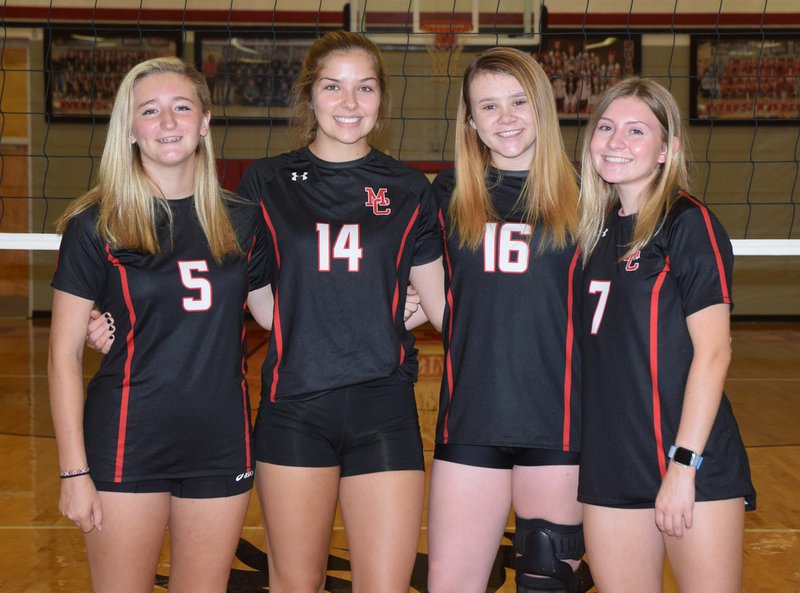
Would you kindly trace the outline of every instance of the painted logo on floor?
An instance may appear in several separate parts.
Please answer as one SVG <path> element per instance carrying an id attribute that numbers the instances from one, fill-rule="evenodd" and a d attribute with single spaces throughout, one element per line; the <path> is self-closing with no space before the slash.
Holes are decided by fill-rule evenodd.
<path id="1" fill-rule="evenodd" d="M 236 552 L 236 559 L 250 569 L 232 569 L 228 584 L 227 593 L 257 593 L 269 591 L 267 554 L 245 539 L 240 539 Z M 349 579 L 349 574 L 339 576 L 330 573 L 350 573 L 350 560 L 330 554 L 328 560 L 325 591 L 329 593 L 352 593 L 352 583 Z M 492 568 L 486 593 L 494 593 L 506 583 L 506 568 L 514 569 L 514 553 L 511 544 L 501 545 Z M 421 593 L 425 591 L 428 568 L 427 554 L 418 553 L 411 577 L 411 589 Z M 155 585 L 167 589 L 169 580 L 167 576 L 157 575 Z M 512 533 L 505 533 L 505 537 L 510 540 Z"/>

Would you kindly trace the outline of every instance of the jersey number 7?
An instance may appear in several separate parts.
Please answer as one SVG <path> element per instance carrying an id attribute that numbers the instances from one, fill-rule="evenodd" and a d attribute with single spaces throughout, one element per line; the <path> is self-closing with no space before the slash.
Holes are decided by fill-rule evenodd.
<path id="1" fill-rule="evenodd" d="M 611 281 L 592 280 L 589 285 L 589 294 L 600 294 L 597 304 L 597 307 L 593 316 L 591 327 L 591 334 L 595 336 L 598 332 L 604 314 L 611 288 Z"/>

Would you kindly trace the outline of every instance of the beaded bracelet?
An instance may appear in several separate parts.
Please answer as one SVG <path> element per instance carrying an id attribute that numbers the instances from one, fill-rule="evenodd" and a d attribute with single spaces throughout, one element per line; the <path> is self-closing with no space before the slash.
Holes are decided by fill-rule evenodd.
<path id="1" fill-rule="evenodd" d="M 87 475 L 90 473 L 90 469 L 87 465 L 87 467 L 71 469 L 60 473 L 60 478 L 63 479 L 71 478 L 83 475 Z"/>

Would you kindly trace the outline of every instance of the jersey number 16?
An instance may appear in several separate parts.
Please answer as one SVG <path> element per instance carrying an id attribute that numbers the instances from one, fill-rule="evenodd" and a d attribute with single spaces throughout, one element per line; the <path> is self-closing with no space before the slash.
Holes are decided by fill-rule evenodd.
<path id="1" fill-rule="evenodd" d="M 523 223 L 487 223 L 484 236 L 484 271 L 517 274 L 525 273 L 528 269 L 530 256 L 530 243 L 525 238 L 531 235 L 531 226 Z M 520 239 L 515 236 L 525 237 Z"/>

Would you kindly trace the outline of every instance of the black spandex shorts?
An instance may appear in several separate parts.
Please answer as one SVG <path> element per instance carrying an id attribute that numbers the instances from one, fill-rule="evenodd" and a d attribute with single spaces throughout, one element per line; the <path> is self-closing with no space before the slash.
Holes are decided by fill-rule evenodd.
<path id="1" fill-rule="evenodd" d="M 413 384 L 397 376 L 390 377 L 334 390 L 315 398 L 301 401 L 285 400 L 261 405 L 254 433 L 257 461 L 280 465 L 303 467 L 329 467 L 340 466 L 342 477 L 387 471 L 412 470 L 424 470 L 423 452 L 413 388 Z"/>
<path id="2" fill-rule="evenodd" d="M 171 479 L 147 480 L 118 483 L 114 482 L 94 481 L 97 491 L 135 493 L 148 493 L 169 492 L 173 497 L 192 499 L 202 499 L 232 497 L 250 491 L 254 482 L 253 471 L 233 476 L 220 476 Z"/>
<path id="3" fill-rule="evenodd" d="M 473 466 L 497 469 L 511 469 L 515 466 L 579 465 L 581 455 L 577 452 L 550 449 L 518 447 L 488 446 L 453 444 L 436 444 L 434 458 L 445 461 Z"/>

